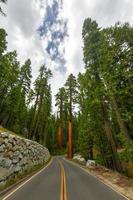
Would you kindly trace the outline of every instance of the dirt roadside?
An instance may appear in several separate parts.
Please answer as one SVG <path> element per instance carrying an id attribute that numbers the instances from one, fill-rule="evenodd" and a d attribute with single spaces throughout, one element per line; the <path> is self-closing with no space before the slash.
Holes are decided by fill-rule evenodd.
<path id="1" fill-rule="evenodd" d="M 87 166 L 81 165 L 79 162 L 73 161 L 71 161 L 80 165 L 80 167 L 81 167 L 88 171 L 88 173 L 89 173 L 95 176 L 99 179 L 104 183 L 106 184 L 116 191 L 117 191 L 126 197 L 130 200 L 133 200 L 133 179 L 127 177 L 117 172 L 115 172 L 111 170 L 101 166 Z"/>

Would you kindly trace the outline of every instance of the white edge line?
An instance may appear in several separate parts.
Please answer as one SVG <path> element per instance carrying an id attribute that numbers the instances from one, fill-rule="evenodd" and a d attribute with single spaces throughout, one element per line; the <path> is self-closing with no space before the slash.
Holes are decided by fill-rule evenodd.
<path id="1" fill-rule="evenodd" d="M 94 177 L 104 184 L 105 185 L 107 186 L 117 193 L 121 196 L 128 200 L 131 200 L 123 194 L 117 190 L 112 186 L 110 184 L 106 183 L 98 177 L 90 172 L 86 169 L 85 169 L 78 164 L 73 162 L 73 161 L 68 160 L 64 158 L 63 157 L 64 160 L 78 167 L 90 175 Z"/>
<path id="2" fill-rule="evenodd" d="M 50 162 L 42 169 L 31 177 L 19 186 L 17 188 L 11 192 L 1 200 L 6 200 L 8 198 L 13 194 L 27 183 L 32 179 L 42 172 L 44 170 L 49 166 L 50 166 L 53 160 L 53 157 Z"/>

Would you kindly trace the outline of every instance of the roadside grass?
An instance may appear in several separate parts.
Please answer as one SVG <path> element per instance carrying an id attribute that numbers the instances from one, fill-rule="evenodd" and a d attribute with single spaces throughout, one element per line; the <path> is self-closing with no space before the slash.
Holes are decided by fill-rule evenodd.
<path id="1" fill-rule="evenodd" d="M 71 159 L 67 159 L 74 163 L 78 165 L 86 171 L 93 176 L 94 176 L 104 183 L 106 185 L 110 187 L 116 191 L 117 192 L 125 196 L 126 198 L 127 196 L 129 200 L 133 200 L 133 179 L 126 176 L 110 169 L 108 169 L 104 167 L 99 165 L 100 166 L 88 166 L 88 167 L 81 163 L 76 160 Z M 132 167 L 131 168 L 132 170 Z"/>
<path id="2" fill-rule="evenodd" d="M 10 134 L 15 135 L 19 135 L 5 128 L 0 125 L 0 132 L 8 132 Z"/>
<path id="3" fill-rule="evenodd" d="M 22 138 L 27 139 L 24 135 L 17 133 L 14 132 L 8 129 L 7 129 L 0 125 L 0 132 L 5 132 L 12 135 L 17 136 Z"/>

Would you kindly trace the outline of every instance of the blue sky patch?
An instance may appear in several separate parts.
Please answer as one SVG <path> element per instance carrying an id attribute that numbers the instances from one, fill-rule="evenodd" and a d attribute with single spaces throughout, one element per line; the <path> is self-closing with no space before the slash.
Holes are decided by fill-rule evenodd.
<path id="1" fill-rule="evenodd" d="M 66 72 L 65 67 L 65 59 L 63 54 L 65 53 L 65 49 L 64 44 L 66 37 L 68 37 L 67 26 L 67 20 L 62 18 L 61 14 L 62 8 L 62 1 L 60 0 L 53 0 L 53 4 L 50 6 L 49 4 L 46 8 L 46 13 L 44 17 L 42 25 L 38 28 L 38 32 L 41 37 L 45 40 L 46 45 L 46 49 L 45 49 L 49 56 L 52 61 L 55 62 L 58 67 L 58 70 L 62 72 Z M 63 67 L 63 71 L 62 69 Z"/>

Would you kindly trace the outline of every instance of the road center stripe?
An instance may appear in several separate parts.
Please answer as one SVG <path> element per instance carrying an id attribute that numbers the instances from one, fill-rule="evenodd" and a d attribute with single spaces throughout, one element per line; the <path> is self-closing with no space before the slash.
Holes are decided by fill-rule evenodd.
<path id="1" fill-rule="evenodd" d="M 61 161 L 58 160 L 60 166 L 61 176 L 61 183 L 60 196 L 60 200 L 67 200 L 68 198 L 67 197 L 67 193 L 66 180 L 65 170 L 63 165 Z"/>

